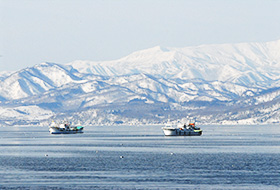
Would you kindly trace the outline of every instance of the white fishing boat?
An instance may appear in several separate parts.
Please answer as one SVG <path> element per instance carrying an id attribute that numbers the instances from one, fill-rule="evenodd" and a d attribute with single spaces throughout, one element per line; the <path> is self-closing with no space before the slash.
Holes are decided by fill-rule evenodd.
<path id="1" fill-rule="evenodd" d="M 195 123 L 189 123 L 188 127 L 185 123 L 184 125 L 179 127 L 177 126 L 172 125 L 171 123 L 167 123 L 163 128 L 162 126 L 163 133 L 164 131 L 165 136 L 198 136 L 202 135 L 202 130 L 198 127 L 195 126 Z"/>
<path id="2" fill-rule="evenodd" d="M 53 121 L 49 127 L 49 130 L 50 134 L 68 134 L 83 133 L 83 127 L 81 126 L 71 126 L 70 123 L 66 122 L 63 122 L 59 124 L 57 124 Z"/>

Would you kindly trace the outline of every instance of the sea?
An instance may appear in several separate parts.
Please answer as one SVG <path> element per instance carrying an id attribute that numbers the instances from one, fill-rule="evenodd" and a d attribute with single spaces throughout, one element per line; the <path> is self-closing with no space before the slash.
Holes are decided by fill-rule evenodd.
<path id="1" fill-rule="evenodd" d="M 249 190 L 280 190 L 280 125 L 235 125 L 229 126 L 214 125 L 200 126 L 203 131 L 202 136 L 179 136 L 165 137 L 160 125 L 148 126 L 85 126 L 84 134 L 69 134 L 51 135 L 48 131 L 48 126 L 42 127 L 27 126 L 23 127 L 0 127 L 0 190 L 13 189 L 41 189 L 67 190 L 100 189 L 110 190 L 119 189 L 131 190 L 138 189 L 166 189 L 175 190 L 179 189 L 212 190 L 242 189 Z"/>

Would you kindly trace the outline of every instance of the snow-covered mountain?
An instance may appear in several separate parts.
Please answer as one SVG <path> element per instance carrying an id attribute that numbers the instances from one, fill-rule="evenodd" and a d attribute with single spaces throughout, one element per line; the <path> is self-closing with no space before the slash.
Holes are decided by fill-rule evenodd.
<path id="1" fill-rule="evenodd" d="M 205 45 L 193 47 L 179 48 L 165 48 L 157 46 L 157 47 L 135 52 L 125 57 L 118 60 L 103 62 L 79 61 L 75 61 L 68 64 L 82 73 L 89 73 L 106 76 L 114 76 L 144 73 L 169 79 L 170 78 L 191 79 L 198 78 L 210 81 L 218 80 L 219 81 L 227 81 L 242 84 L 249 85 L 253 83 L 280 79 L 280 40 L 276 41 L 263 43 L 248 43 L 232 44 L 210 45 Z"/>
<path id="2" fill-rule="evenodd" d="M 87 124 L 122 123 L 161 123 L 169 118 L 176 120 L 188 117 L 194 117 L 202 123 L 274 123 L 280 121 L 280 40 L 272 42 L 212 45 L 206 45 L 194 47 L 178 48 L 167 48 L 157 47 L 136 52 L 119 60 L 102 62 L 76 61 L 64 65 L 52 63 L 43 63 L 11 73 L 0 73 L 0 125 L 29 124 L 46 124 L 52 119 L 63 119 L 67 118 L 72 121 Z"/>

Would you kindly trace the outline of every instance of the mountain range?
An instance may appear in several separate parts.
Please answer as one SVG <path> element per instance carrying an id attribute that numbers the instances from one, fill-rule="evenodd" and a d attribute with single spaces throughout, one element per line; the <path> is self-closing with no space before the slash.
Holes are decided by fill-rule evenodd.
<path id="1" fill-rule="evenodd" d="M 82 123 L 86 125 L 115 124 L 157 124 L 166 122 L 168 118 L 177 122 L 191 118 L 203 124 L 254 124 L 279 123 L 280 113 L 280 40 L 270 42 L 260 43 L 218 44 L 179 48 L 156 47 L 135 52 L 118 60 L 98 62 L 88 61 L 75 61 L 67 64 L 47 63 L 38 64 L 32 67 L 13 72 L 0 72 L 0 125 L 45 125 L 52 120 L 61 120 L 66 119 L 75 123 Z"/>

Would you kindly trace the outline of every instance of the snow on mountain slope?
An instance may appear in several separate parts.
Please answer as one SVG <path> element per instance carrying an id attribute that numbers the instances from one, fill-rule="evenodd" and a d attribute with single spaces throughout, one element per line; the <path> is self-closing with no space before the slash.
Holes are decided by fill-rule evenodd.
<path id="1" fill-rule="evenodd" d="M 20 124 L 30 124 L 34 123 L 36 124 L 40 123 L 41 120 L 48 119 L 54 115 L 54 113 L 48 110 L 43 109 L 37 106 L 32 105 L 30 106 L 26 106 L 6 107 L 1 107 L 0 105 L 0 126 L 5 124 L 7 125 Z"/>
<path id="2" fill-rule="evenodd" d="M 278 88 L 272 88 L 261 91 L 259 92 L 261 93 L 255 93 L 255 95 L 247 98 L 245 99 L 247 100 L 241 99 L 236 103 L 241 104 L 247 103 L 245 104 L 250 105 L 259 105 L 275 101 L 278 102 L 280 102 L 280 87 L 276 87 Z"/>
<path id="3" fill-rule="evenodd" d="M 201 80 L 174 82 L 176 81 L 168 80 L 163 78 L 159 79 L 146 74 L 136 74 L 138 75 L 120 76 L 109 78 L 99 78 L 94 80 L 90 80 L 83 83 L 70 83 L 43 93 L 32 96 L 28 98 L 18 100 L 19 104 L 30 105 L 40 105 L 41 107 L 49 109 L 53 111 L 58 110 L 62 111 L 69 110 L 85 109 L 96 106 L 101 106 L 105 107 L 109 105 L 125 105 L 136 101 L 140 101 L 146 104 L 157 104 L 161 103 L 170 104 L 174 103 L 182 105 L 189 102 L 198 102 L 203 101 L 214 102 L 218 101 L 225 102 L 233 101 L 240 98 L 253 96 L 262 91 L 262 89 L 256 88 L 249 88 L 238 84 L 218 82 L 219 81 L 209 82 Z"/>
<path id="4" fill-rule="evenodd" d="M 67 70 L 64 66 L 52 63 L 43 63 L 34 66 L 34 67 L 24 69 L 14 73 L 4 79 L 4 80 L 0 81 L 0 97 L 7 99 L 18 99 L 42 93 L 54 88 L 70 83 L 77 82 L 81 82 L 82 80 L 71 72 L 71 67 L 67 68 L 70 70 Z"/>
<path id="5" fill-rule="evenodd" d="M 4 80 L 6 77 L 13 73 L 12 71 L 0 71 L 0 81 Z"/>
<path id="6" fill-rule="evenodd" d="M 72 66 L 80 72 L 85 73 L 90 73 L 108 76 L 125 75 L 141 73 L 146 73 L 155 76 L 161 76 L 167 78 L 172 78 L 191 79 L 198 78 L 210 81 L 215 80 L 237 82 L 240 84 L 247 84 L 263 81 L 280 79 L 280 55 L 279 51 L 280 47 L 280 40 L 277 41 L 262 43 L 250 43 L 230 44 L 208 45 L 203 45 L 194 47 L 178 48 L 170 48 L 156 47 L 135 52 L 125 57 L 118 60 L 101 62 L 81 61 L 76 61 L 66 64 Z"/>

